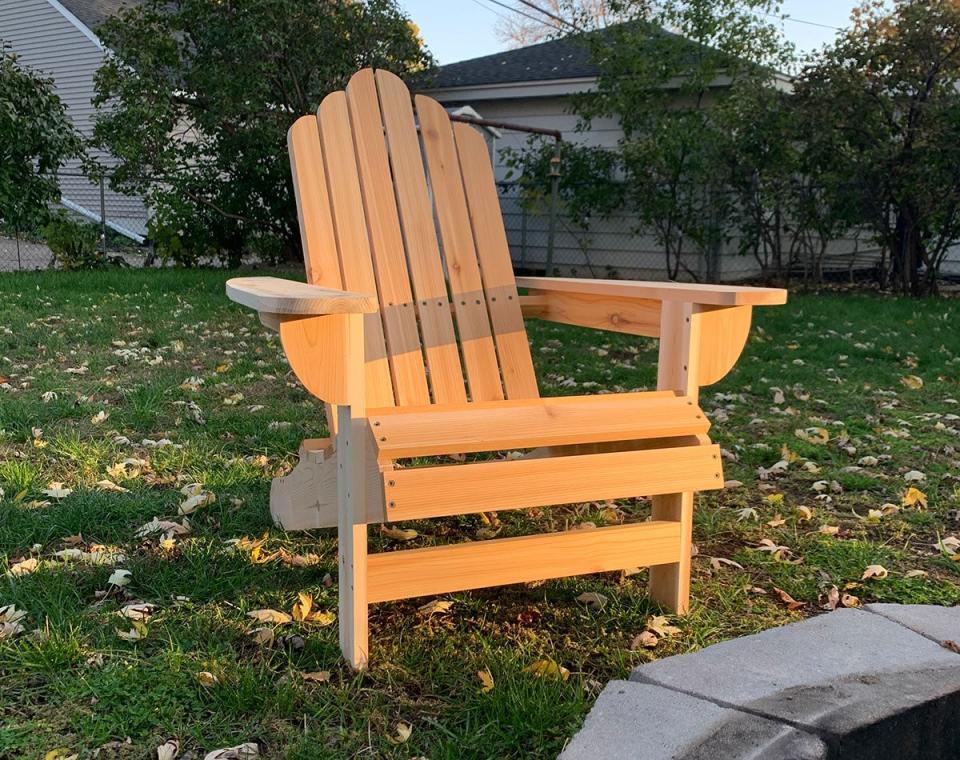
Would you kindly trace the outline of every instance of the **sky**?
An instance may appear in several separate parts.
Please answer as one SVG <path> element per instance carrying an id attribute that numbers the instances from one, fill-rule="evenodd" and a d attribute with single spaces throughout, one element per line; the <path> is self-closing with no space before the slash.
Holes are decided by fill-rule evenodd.
<path id="1" fill-rule="evenodd" d="M 425 42 L 441 65 L 497 52 L 505 47 L 496 37 L 494 29 L 499 14 L 508 13 L 491 0 L 397 0 L 419 27 Z M 785 35 L 802 51 L 814 50 L 832 39 L 837 28 L 847 24 L 852 9 L 859 4 L 859 0 L 783 0 L 781 12 L 792 18 L 782 22 Z"/>

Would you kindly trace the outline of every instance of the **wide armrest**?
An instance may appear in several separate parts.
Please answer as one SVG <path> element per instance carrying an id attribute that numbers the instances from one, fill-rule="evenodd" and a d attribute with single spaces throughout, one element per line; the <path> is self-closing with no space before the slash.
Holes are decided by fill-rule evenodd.
<path id="1" fill-rule="evenodd" d="M 583 295 L 646 299 L 660 301 L 675 301 L 714 306 L 745 306 L 780 305 L 786 303 L 787 291 L 783 289 L 725 285 L 692 284 L 671 282 L 654 282 L 542 277 L 517 277 L 517 286 L 543 292 L 575 293 Z"/>
<path id="2" fill-rule="evenodd" d="M 330 289 L 294 281 L 271 277 L 245 277 L 231 279 L 226 282 L 226 294 L 231 300 L 256 310 L 262 314 L 315 316 L 336 314 L 373 313 L 378 310 L 378 304 L 375 296 Z"/>

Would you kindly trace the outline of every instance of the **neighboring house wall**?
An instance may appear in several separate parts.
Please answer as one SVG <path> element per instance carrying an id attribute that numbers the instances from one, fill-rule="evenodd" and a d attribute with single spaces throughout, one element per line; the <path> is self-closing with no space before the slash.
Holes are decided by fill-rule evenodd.
<path id="1" fill-rule="evenodd" d="M 19 63 L 54 80 L 56 92 L 66 106 L 70 118 L 83 135 L 89 137 L 93 131 L 95 109 L 91 102 L 94 94 L 93 77 L 103 61 L 105 53 L 95 36 L 62 10 L 62 6 L 49 0 L 0 0 L 0 37 L 18 57 Z M 107 220 L 112 227 L 142 235 L 146 233 L 146 211 L 140 199 L 115 193 L 107 189 L 104 193 Z M 100 211 L 100 188 L 79 175 L 83 172 L 78 160 L 64 167 L 61 188 L 66 206 L 74 204 L 99 217 Z M 107 168 L 116 162 L 108 154 L 93 153 Z"/>

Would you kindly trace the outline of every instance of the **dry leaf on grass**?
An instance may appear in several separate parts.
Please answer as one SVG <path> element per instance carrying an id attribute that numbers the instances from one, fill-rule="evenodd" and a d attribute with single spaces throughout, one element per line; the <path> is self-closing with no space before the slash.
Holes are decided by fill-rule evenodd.
<path id="1" fill-rule="evenodd" d="M 808 443 L 816 445 L 824 445 L 830 441 L 830 433 L 825 428 L 819 427 L 811 427 L 804 429 L 799 429 L 795 430 L 795 436 Z"/>
<path id="2" fill-rule="evenodd" d="M 201 671 L 196 674 L 197 681 L 203 686 L 207 688 L 210 688 L 218 684 L 220 680 L 216 675 L 208 671 Z"/>
<path id="3" fill-rule="evenodd" d="M 269 646 L 273 644 L 275 639 L 275 633 L 273 629 L 269 627 L 263 627 L 249 630 L 247 634 L 254 642 L 262 646 Z"/>
<path id="4" fill-rule="evenodd" d="M 130 582 L 132 574 L 131 571 L 124 569 L 117 569 L 112 573 L 108 579 L 109 584 L 119 587 L 127 586 Z"/>
<path id="5" fill-rule="evenodd" d="M 293 622 L 293 618 L 286 613 L 271 609 L 258 609 L 248 613 L 248 617 L 252 618 L 258 622 L 265 623 L 271 623 L 277 625 L 287 624 Z"/>
<path id="6" fill-rule="evenodd" d="M 901 384 L 910 389 L 915 390 L 923 389 L 924 383 L 923 379 L 916 375 L 908 375 L 901 377 Z"/>
<path id="7" fill-rule="evenodd" d="M 316 671 L 312 672 L 306 672 L 301 674 L 301 677 L 304 681 L 316 683 L 326 683 L 330 681 L 331 675 L 330 671 Z"/>
<path id="8" fill-rule="evenodd" d="M 829 589 L 820 595 L 819 600 L 819 605 L 822 610 L 834 611 L 840 602 L 840 595 L 837 586 L 831 585 Z"/>
<path id="9" fill-rule="evenodd" d="M 43 490 L 43 494 L 51 498 L 58 499 L 63 499 L 73 493 L 73 489 L 64 486 L 62 482 L 57 481 L 49 483 L 49 484 L 47 489 Z"/>
<path id="10" fill-rule="evenodd" d="M 443 600 L 435 599 L 419 607 L 418 612 L 423 615 L 430 617 L 436 614 L 440 614 L 448 612 L 452 607 L 455 602 L 448 600 Z"/>
<path id="11" fill-rule="evenodd" d="M 336 618 L 335 613 L 324 611 L 313 611 L 313 596 L 305 592 L 298 592 L 298 600 L 292 608 L 292 619 L 299 622 L 314 623 L 321 625 L 330 625 Z"/>
<path id="12" fill-rule="evenodd" d="M 901 506 L 906 507 L 913 507 L 919 509 L 926 509 L 928 505 L 927 495 L 922 491 L 915 487 L 909 487 L 901 498 Z"/>
<path id="13" fill-rule="evenodd" d="M 157 760 L 175 760 L 179 752 L 179 744 L 173 739 L 167 741 L 162 745 L 156 748 Z"/>
<path id="14" fill-rule="evenodd" d="M 744 569 L 741 564 L 727 558 L 717 557 L 710 557 L 710 563 L 714 570 L 720 570 L 723 565 L 731 566 L 740 570 Z"/>
<path id="15" fill-rule="evenodd" d="M 632 639 L 630 646 L 630 651 L 636 651 L 642 648 L 646 648 L 651 649 L 656 647 L 659 641 L 659 639 L 657 635 L 651 631 L 643 631 Z"/>
<path id="16" fill-rule="evenodd" d="M 563 666 L 548 658 L 535 661 L 522 670 L 536 677 L 543 678 L 550 680 L 558 680 L 565 681 L 569 679 L 570 671 Z"/>
<path id="17" fill-rule="evenodd" d="M 390 539 L 398 541 L 409 541 L 415 539 L 419 535 L 417 531 L 412 529 L 402 529 L 391 526 L 381 525 L 380 528 L 380 533 Z"/>
<path id="18" fill-rule="evenodd" d="M 881 565 L 876 564 L 874 565 L 869 565 L 863 572 L 860 580 L 866 580 L 871 578 L 882 579 L 886 578 L 889 574 L 888 570 Z"/>
<path id="19" fill-rule="evenodd" d="M 232 747 L 215 750 L 205 755 L 204 760 L 254 760 L 260 756 L 258 744 L 252 742 L 248 742 L 243 744 Z"/>
<path id="20" fill-rule="evenodd" d="M 480 690 L 479 688 L 480 693 L 488 693 L 494 688 L 495 684 L 494 679 L 488 667 L 483 670 L 477 671 L 477 676 L 481 683 Z"/>
<path id="21" fill-rule="evenodd" d="M 862 601 L 857 597 L 848 593 L 844 593 L 841 597 L 841 606 L 849 608 L 857 608 L 862 607 Z"/>
<path id="22" fill-rule="evenodd" d="M 682 632 L 681 628 L 669 624 L 668 617 L 659 615 L 650 617 L 646 624 L 646 628 L 662 637 L 668 637 Z"/>
<path id="23" fill-rule="evenodd" d="M 576 601 L 586 605 L 589 609 L 598 610 L 602 610 L 605 606 L 607 602 L 607 598 L 602 594 L 595 592 L 584 592 L 576 597 Z"/>
<path id="24" fill-rule="evenodd" d="M 792 611 L 800 609 L 806 606 L 807 603 L 796 600 L 788 592 L 776 587 L 772 588 L 782 602 Z"/>
<path id="25" fill-rule="evenodd" d="M 7 572 L 8 575 L 15 577 L 26 575 L 34 572 L 39 567 L 39 562 L 37 558 L 30 558 L 14 563 Z"/>
<path id="26" fill-rule="evenodd" d="M 406 743 L 412 734 L 412 726 L 408 723 L 402 721 L 398 721 L 395 727 L 394 733 L 387 738 L 393 743 L 396 744 Z"/>

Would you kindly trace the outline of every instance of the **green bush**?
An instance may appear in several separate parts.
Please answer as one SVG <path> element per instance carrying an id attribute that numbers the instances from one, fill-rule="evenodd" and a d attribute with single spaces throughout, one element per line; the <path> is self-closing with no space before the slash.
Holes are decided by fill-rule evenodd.
<path id="1" fill-rule="evenodd" d="M 52 215 L 42 231 L 43 238 L 53 254 L 56 267 L 67 270 L 98 269 L 114 266 L 122 266 L 126 263 L 120 257 L 106 255 L 101 248 L 101 236 L 100 229 L 92 224 L 80 221 L 70 216 L 65 212 L 61 211 Z"/>

